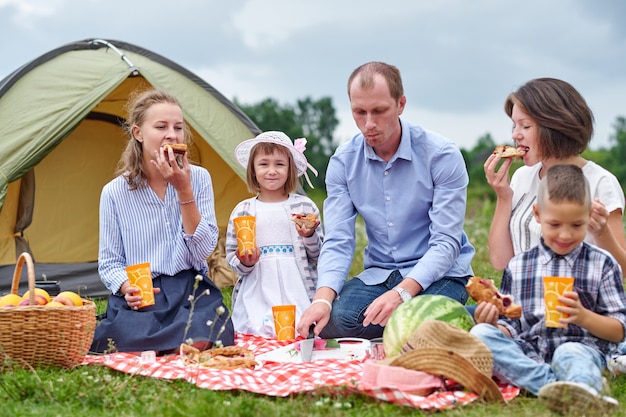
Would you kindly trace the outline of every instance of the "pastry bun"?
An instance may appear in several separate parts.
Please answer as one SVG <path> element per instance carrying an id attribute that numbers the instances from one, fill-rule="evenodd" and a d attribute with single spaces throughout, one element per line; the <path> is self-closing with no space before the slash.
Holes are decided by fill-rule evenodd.
<path id="1" fill-rule="evenodd" d="M 524 156 L 526 152 L 522 149 L 504 145 L 499 145 L 494 148 L 493 154 L 500 155 L 501 158 L 520 158 Z"/>
<path id="2" fill-rule="evenodd" d="M 187 145 L 185 144 L 180 144 L 176 143 L 174 144 L 168 144 L 164 145 L 163 149 L 165 153 L 168 153 L 168 149 L 171 148 L 175 154 L 181 154 L 181 155 L 187 152 Z"/>
<path id="3" fill-rule="evenodd" d="M 503 315 L 508 318 L 520 318 L 522 313 L 522 309 L 520 305 L 515 304 L 511 295 L 502 295 L 495 286 L 493 280 L 479 277 L 471 277 L 466 285 L 467 291 L 470 297 L 478 303 L 485 301 L 494 305 L 498 308 L 500 315 Z"/>
<path id="4" fill-rule="evenodd" d="M 304 214 L 299 214 L 295 213 L 291 215 L 291 220 L 298 225 L 303 226 L 310 229 L 314 227 L 318 219 L 318 215 L 314 213 Z"/>

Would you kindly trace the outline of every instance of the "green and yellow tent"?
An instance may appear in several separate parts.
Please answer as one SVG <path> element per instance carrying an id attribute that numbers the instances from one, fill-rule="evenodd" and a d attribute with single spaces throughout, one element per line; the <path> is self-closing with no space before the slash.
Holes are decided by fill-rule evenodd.
<path id="1" fill-rule="evenodd" d="M 218 224 L 225 229 L 230 212 L 237 202 L 250 196 L 245 186 L 245 172 L 234 159 L 234 148 L 240 141 L 255 136 L 260 131 L 245 114 L 209 84 L 186 69 L 162 56 L 132 44 L 113 40 L 87 39 L 59 47 L 20 67 L 0 82 L 0 293 L 8 292 L 17 256 L 26 250 L 32 254 L 38 281 L 44 273 L 48 280 L 60 280 L 63 289 L 80 290 L 83 295 L 99 296 L 107 294 L 97 274 L 99 196 L 103 185 L 113 178 L 115 168 L 127 139 L 120 123 L 125 117 L 125 105 L 130 94 L 136 90 L 154 87 L 173 93 L 182 103 L 185 118 L 192 131 L 193 143 L 190 149 L 190 157 L 209 170 L 213 179 Z"/>

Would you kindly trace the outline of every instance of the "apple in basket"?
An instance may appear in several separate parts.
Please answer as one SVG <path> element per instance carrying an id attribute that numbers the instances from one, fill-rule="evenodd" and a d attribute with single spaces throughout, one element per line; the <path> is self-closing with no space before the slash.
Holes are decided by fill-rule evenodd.
<path id="1" fill-rule="evenodd" d="M 48 292 L 40 288 L 35 288 L 35 296 L 34 294 L 35 304 L 33 305 L 44 305 L 51 301 L 50 294 L 49 296 Z M 22 297 L 22 301 L 17 305 L 22 306 L 26 306 L 31 305 L 29 299 L 30 291 L 26 291 Z"/>
<path id="2" fill-rule="evenodd" d="M 52 301 L 60 303 L 66 306 L 82 306 L 83 302 L 79 294 L 69 291 L 63 291 L 53 298 Z"/>

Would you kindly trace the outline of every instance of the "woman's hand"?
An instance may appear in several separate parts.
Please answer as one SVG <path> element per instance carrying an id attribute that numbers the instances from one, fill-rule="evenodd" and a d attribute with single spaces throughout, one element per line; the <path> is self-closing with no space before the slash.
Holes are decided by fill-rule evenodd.
<path id="1" fill-rule="evenodd" d="M 491 154 L 486 161 L 484 165 L 484 171 L 488 183 L 495 192 L 498 198 L 506 198 L 504 197 L 512 198 L 513 194 L 513 191 L 510 186 L 510 180 L 509 171 L 512 164 L 512 158 L 505 158 L 499 169 L 496 168 L 502 158 L 496 154 Z"/>
<path id="2" fill-rule="evenodd" d="M 134 310 L 138 309 L 142 302 L 141 289 L 130 285 L 129 281 L 125 281 L 119 291 L 124 294 L 125 300 L 130 308 Z M 160 292 L 160 288 L 153 288 L 154 295 Z"/>
<path id="3" fill-rule="evenodd" d="M 592 202 L 591 206 L 589 228 L 590 233 L 597 239 L 607 232 L 608 226 L 609 213 L 604 204 L 596 197 Z"/>
<path id="4" fill-rule="evenodd" d="M 178 164 L 176 155 L 170 147 L 167 151 L 162 147 L 156 151 L 156 158 L 151 161 L 157 168 L 166 182 L 170 183 L 178 191 L 189 189 L 191 189 L 191 172 L 190 165 L 187 158 L 187 153 L 181 154 L 181 165 Z"/>

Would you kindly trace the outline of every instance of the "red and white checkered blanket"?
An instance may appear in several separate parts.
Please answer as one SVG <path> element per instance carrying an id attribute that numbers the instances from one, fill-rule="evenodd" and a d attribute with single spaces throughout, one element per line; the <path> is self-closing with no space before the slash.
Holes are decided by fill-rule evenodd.
<path id="1" fill-rule="evenodd" d="M 467 404 L 477 399 L 477 395 L 471 392 L 464 391 L 459 387 L 459 391 L 441 391 L 433 393 L 426 397 L 415 395 L 395 389 L 383 387 L 367 389 L 360 384 L 365 360 L 344 361 L 329 359 L 305 363 L 285 363 L 265 362 L 261 367 L 254 370 L 245 369 L 221 370 L 206 368 L 187 367 L 182 364 L 178 356 L 157 357 L 154 363 L 143 363 L 138 355 L 129 353 L 116 353 L 104 355 L 87 355 L 82 365 L 104 365 L 121 372 L 165 379 L 183 379 L 202 388 L 214 390 L 242 390 L 270 396 L 283 397 L 296 393 L 308 392 L 325 387 L 334 387 L 349 393 L 361 393 L 380 400 L 428 410 L 453 408 L 457 405 Z M 235 344 L 253 351 L 256 356 L 287 345 L 293 341 L 280 341 L 249 335 L 237 334 Z M 508 401 L 519 395 L 520 389 L 509 385 L 498 384 L 505 400 Z"/>

